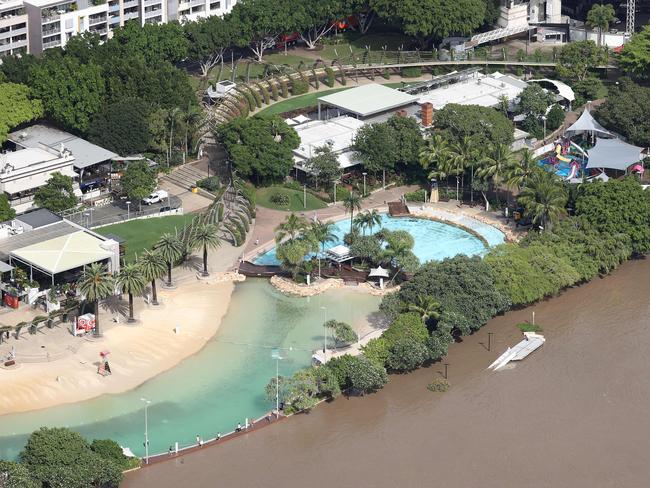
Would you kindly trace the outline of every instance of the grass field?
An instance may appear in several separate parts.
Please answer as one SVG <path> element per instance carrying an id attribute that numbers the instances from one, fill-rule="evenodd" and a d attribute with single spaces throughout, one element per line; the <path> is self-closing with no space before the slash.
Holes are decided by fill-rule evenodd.
<path id="1" fill-rule="evenodd" d="M 125 240 L 125 259 L 128 261 L 134 260 L 136 254 L 141 254 L 144 249 L 151 249 L 163 233 L 169 232 L 180 231 L 187 222 L 191 221 L 193 215 L 174 215 L 165 217 L 137 220 L 116 224 L 99 228 L 97 232 L 102 235 L 113 234 L 118 236 Z"/>
<path id="2" fill-rule="evenodd" d="M 285 100 L 276 103 L 260 111 L 258 115 L 275 115 L 307 107 L 317 106 L 317 99 L 324 96 L 351 88 L 346 86 L 347 87 L 342 87 L 310 93 Z M 387 83 L 383 85 L 393 88 L 397 88 L 403 86 L 401 82 L 395 83 Z"/>
<path id="3" fill-rule="evenodd" d="M 323 50 L 318 52 L 323 58 L 332 60 L 337 58 L 343 60 L 350 57 L 351 52 L 356 54 L 363 53 L 366 49 L 368 45 L 372 51 L 382 50 L 385 46 L 388 51 L 393 51 L 398 50 L 402 45 L 406 49 L 414 40 L 397 33 L 376 33 L 361 35 L 356 32 L 349 32 L 333 39 L 333 42 L 325 45 Z"/>
<path id="4" fill-rule="evenodd" d="M 303 192 L 301 191 L 278 186 L 271 186 L 257 189 L 256 194 L 256 201 L 257 205 L 271 209 L 297 212 L 315 210 L 325 208 L 327 204 L 315 196 L 307 192 L 306 197 L 306 208 L 303 204 Z M 282 207 L 270 201 L 271 196 L 277 193 L 281 193 L 286 194 L 289 198 L 290 203 L 288 207 Z"/>

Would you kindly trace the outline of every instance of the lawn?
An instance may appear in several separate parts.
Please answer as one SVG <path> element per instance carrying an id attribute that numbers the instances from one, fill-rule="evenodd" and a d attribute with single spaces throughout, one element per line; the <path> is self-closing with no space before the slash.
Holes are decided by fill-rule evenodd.
<path id="1" fill-rule="evenodd" d="M 303 191 L 277 186 L 261 188 L 256 190 L 256 201 L 257 205 L 268 208 L 278 210 L 300 212 L 321 209 L 327 206 L 326 202 L 307 192 L 306 195 L 306 208 L 303 204 Z M 289 198 L 290 203 L 288 207 L 279 206 L 271 201 L 271 196 L 278 193 L 286 194 Z"/>
<path id="2" fill-rule="evenodd" d="M 324 96 L 355 87 L 349 87 L 342 87 L 310 93 L 278 102 L 260 111 L 258 115 L 274 115 L 284 113 L 303 108 L 317 106 L 317 99 Z M 400 82 L 394 83 L 387 83 L 383 85 L 393 88 L 398 88 L 404 85 Z"/>
<path id="3" fill-rule="evenodd" d="M 325 45 L 323 50 L 318 52 L 324 59 L 348 59 L 351 53 L 361 53 L 366 50 L 366 46 L 369 46 L 372 51 L 379 51 L 385 46 L 388 51 L 395 51 L 403 46 L 407 51 L 410 45 L 414 42 L 412 38 L 406 37 L 398 33 L 376 33 L 361 35 L 356 32 L 348 32 L 332 39 L 332 42 Z"/>
<path id="4" fill-rule="evenodd" d="M 255 63 L 251 63 L 249 74 L 251 80 L 256 80 L 263 75 L 266 65 L 270 65 L 279 66 L 286 65 L 297 68 L 302 62 L 308 66 L 312 66 L 315 60 L 308 58 L 293 54 L 284 55 L 283 53 L 273 53 L 264 56 L 262 64 Z M 242 60 L 236 67 L 236 80 L 245 82 L 247 77 L 248 65 L 247 61 Z M 224 61 L 224 68 L 219 79 L 223 80 L 231 78 L 232 72 L 230 63 Z M 216 66 L 211 72 L 211 83 L 216 82 L 220 67 Z"/>
<path id="5" fill-rule="evenodd" d="M 101 235 L 113 234 L 118 236 L 125 240 L 124 244 L 125 250 L 125 259 L 128 261 L 134 260 L 136 254 L 141 254 L 144 249 L 151 249 L 163 233 L 169 232 L 180 231 L 186 223 L 192 219 L 194 215 L 177 215 L 155 218 L 136 220 L 102 227 L 96 230 Z"/>

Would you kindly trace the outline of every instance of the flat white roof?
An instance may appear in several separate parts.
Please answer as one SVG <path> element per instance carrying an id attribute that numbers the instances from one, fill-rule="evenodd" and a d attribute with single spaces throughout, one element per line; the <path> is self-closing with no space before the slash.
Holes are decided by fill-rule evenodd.
<path id="1" fill-rule="evenodd" d="M 305 159 L 313 157 L 315 149 L 330 143 L 333 152 L 340 152 L 350 148 L 353 143 L 354 139 L 359 128 L 363 126 L 364 122 L 352 117 L 343 116 L 328 120 L 317 120 L 293 126 L 301 140 L 300 145 L 294 152 L 295 155 Z"/>
<path id="2" fill-rule="evenodd" d="M 318 98 L 319 103 L 339 108 L 359 116 L 363 117 L 387 111 L 411 104 L 417 101 L 417 97 L 379 84 L 370 84 L 344 90 Z"/>
<path id="3" fill-rule="evenodd" d="M 59 156 L 40 148 L 28 148 L 6 153 L 0 157 L 0 173 L 9 165 L 15 169 L 23 168 L 32 165 L 59 159 Z"/>
<path id="4" fill-rule="evenodd" d="M 500 99 L 504 94 L 511 102 L 519 96 L 527 84 L 520 80 L 497 72 L 487 76 L 481 73 L 477 72 L 464 80 L 420 94 L 418 99 L 419 103 L 430 102 L 435 109 L 441 109 L 446 105 L 452 103 L 463 105 L 477 105 L 487 107 L 494 107 L 501 103 Z"/>

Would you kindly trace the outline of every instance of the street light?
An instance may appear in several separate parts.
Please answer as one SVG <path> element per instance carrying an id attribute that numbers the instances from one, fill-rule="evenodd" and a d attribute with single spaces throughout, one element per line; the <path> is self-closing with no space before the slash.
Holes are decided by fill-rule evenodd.
<path id="1" fill-rule="evenodd" d="M 130 207 L 131 201 L 126 201 L 127 209 L 127 220 L 131 219 L 130 218 Z"/>
<path id="2" fill-rule="evenodd" d="M 383 182 L 382 189 L 385 190 L 386 188 L 386 171 L 387 170 L 383 169 Z"/>
<path id="3" fill-rule="evenodd" d="M 324 311 L 324 316 L 325 320 L 323 324 L 325 331 L 323 349 L 324 358 L 322 359 L 326 360 L 326 356 L 325 358 L 326 353 L 327 337 L 327 327 L 325 326 L 325 322 L 327 322 L 327 310 L 325 306 L 321 306 L 320 309 Z"/>
<path id="4" fill-rule="evenodd" d="M 276 360 L 276 418 L 280 417 L 279 416 L 279 360 L 282 359 L 279 348 L 272 348 L 272 358 Z"/>
<path id="5" fill-rule="evenodd" d="M 546 122 L 547 118 L 546 116 L 542 116 L 543 123 L 544 141 L 545 143 L 546 135 Z"/>
<path id="6" fill-rule="evenodd" d="M 436 178 L 431 178 L 431 190 L 430 199 L 430 203 L 436 203 L 434 202 L 433 201 L 433 192 L 436 186 L 437 181 Z"/>
<path id="7" fill-rule="evenodd" d="M 305 209 L 306 207 L 306 184 L 305 182 L 303 189 L 303 205 Z"/>
<path id="8" fill-rule="evenodd" d="M 366 195 L 366 179 L 367 173 L 365 172 L 362 173 L 363 177 L 363 182 L 364 190 L 363 194 L 365 198 Z"/>
<path id="9" fill-rule="evenodd" d="M 145 442 L 144 440 L 145 450 L 145 463 L 148 464 L 149 458 L 149 450 L 148 427 L 148 407 L 151 402 L 144 398 L 140 398 L 145 404 L 144 408 L 145 416 L 145 429 L 144 436 Z"/>

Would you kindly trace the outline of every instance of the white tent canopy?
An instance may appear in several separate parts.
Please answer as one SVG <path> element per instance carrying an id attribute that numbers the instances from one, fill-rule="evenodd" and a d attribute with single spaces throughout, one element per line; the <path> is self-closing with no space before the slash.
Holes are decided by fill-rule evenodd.
<path id="1" fill-rule="evenodd" d="M 560 96 L 570 102 L 573 102 L 575 99 L 575 95 L 573 89 L 568 85 L 562 82 L 557 80 L 547 79 L 537 79 L 533 80 L 530 80 L 529 83 L 540 82 L 545 82 L 550 84 L 554 86 L 558 92 Z"/>
<path id="2" fill-rule="evenodd" d="M 613 134 L 606 129 L 596 121 L 586 108 L 576 122 L 569 127 L 565 132 L 567 133 L 574 132 L 596 132 L 601 134 L 608 135 L 612 136 Z"/>
<path id="3" fill-rule="evenodd" d="M 588 151 L 588 161 L 587 168 L 604 168 L 624 171 L 631 165 L 638 162 L 642 159 L 642 148 L 626 143 L 618 139 L 609 139 L 597 138 L 595 146 Z"/>

